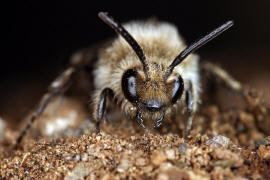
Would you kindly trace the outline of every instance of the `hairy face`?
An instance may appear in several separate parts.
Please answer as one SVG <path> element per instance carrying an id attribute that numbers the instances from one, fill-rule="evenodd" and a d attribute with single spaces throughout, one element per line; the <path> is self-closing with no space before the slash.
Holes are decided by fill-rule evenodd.
<path id="1" fill-rule="evenodd" d="M 171 106 L 176 103 L 183 93 L 184 85 L 182 78 L 179 74 L 175 75 L 175 74 L 170 78 L 168 80 L 164 80 L 164 72 L 160 70 L 151 71 L 151 78 L 147 80 L 135 67 L 134 69 L 130 69 L 125 72 L 122 78 L 122 90 L 124 94 L 126 99 L 134 105 L 137 109 L 136 118 L 139 124 L 144 127 L 146 126 L 150 128 L 156 127 L 160 126 L 164 118 L 167 109 Z"/>

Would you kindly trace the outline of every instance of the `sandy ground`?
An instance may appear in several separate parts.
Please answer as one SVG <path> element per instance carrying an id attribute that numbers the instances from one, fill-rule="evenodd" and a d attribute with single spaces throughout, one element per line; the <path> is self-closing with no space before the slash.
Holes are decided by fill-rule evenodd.
<path id="1" fill-rule="evenodd" d="M 259 67 L 254 63 L 251 67 L 243 67 L 239 70 L 240 64 L 234 63 L 225 64 L 226 69 L 231 69 L 232 74 L 250 87 L 256 88 L 256 91 L 249 91 L 244 99 L 222 88 L 217 91 L 214 98 L 210 99 L 213 95 L 204 95 L 203 102 L 193 124 L 193 128 L 187 140 L 182 139 L 184 124 L 186 116 L 179 116 L 173 119 L 167 119 L 159 130 L 147 131 L 139 127 L 137 123 L 130 120 L 126 120 L 119 116 L 119 108 L 109 113 L 101 128 L 101 134 L 96 134 L 94 124 L 87 107 L 88 100 L 83 103 L 79 98 L 75 98 L 68 95 L 55 99 L 33 126 L 18 149 L 14 149 L 15 140 L 20 130 L 24 127 L 27 120 L 23 114 L 33 107 L 33 101 L 37 101 L 43 92 L 35 93 L 37 89 L 46 89 L 38 84 L 28 84 L 28 90 L 20 91 L 21 97 L 13 95 L 10 91 L 11 96 L 2 96 L 1 111 L 10 114 L 0 117 L 0 179 L 129 179 L 156 179 L 160 180 L 181 179 L 270 179 L 270 112 L 264 102 L 270 102 L 269 90 L 269 73 L 267 69 L 269 61 Z M 22 123 L 18 123 L 15 119 L 25 119 Z M 264 90 L 264 95 L 260 94 Z"/>
<path id="2" fill-rule="evenodd" d="M 33 127 L 24 140 L 20 148 L 16 150 L 12 149 L 18 132 L 4 127 L 5 122 L 1 120 L 2 126 L 1 134 L 2 142 L 0 148 L 0 179 L 115 179 L 156 179 L 160 180 L 179 179 L 270 179 L 270 113 L 264 105 L 260 95 L 254 92 L 249 92 L 244 103 L 244 107 L 238 108 L 236 107 L 221 111 L 217 105 L 211 103 L 203 105 L 194 122 L 193 129 L 186 141 L 182 137 L 185 116 L 166 121 L 158 131 L 146 131 L 139 127 L 137 123 L 119 118 L 111 118 L 115 116 L 113 112 L 106 118 L 113 120 L 103 123 L 101 134 L 96 134 L 94 124 L 88 118 L 87 113 L 77 101 L 67 97 L 58 98 L 51 103 L 44 113 Z"/>

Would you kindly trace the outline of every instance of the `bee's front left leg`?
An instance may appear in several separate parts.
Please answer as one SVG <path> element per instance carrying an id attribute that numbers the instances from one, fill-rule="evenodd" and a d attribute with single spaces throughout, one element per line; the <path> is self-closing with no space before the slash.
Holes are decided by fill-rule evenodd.
<path id="1" fill-rule="evenodd" d="M 103 118 L 104 118 L 104 114 L 106 109 L 107 103 L 106 104 L 107 98 L 108 96 L 111 100 L 113 98 L 114 94 L 113 90 L 109 88 L 104 88 L 101 93 L 97 104 L 96 107 L 95 114 L 96 112 L 95 118 L 96 116 L 96 130 L 98 134 L 100 131 L 100 124 Z"/>
<path id="2" fill-rule="evenodd" d="M 266 103 L 263 98 L 259 93 L 253 93 L 257 91 L 255 91 L 249 88 L 244 88 L 242 84 L 236 80 L 227 72 L 223 69 L 219 67 L 218 66 L 208 62 L 204 62 L 201 66 L 202 68 L 202 72 L 206 75 L 211 75 L 214 77 L 213 79 L 215 83 L 223 84 L 224 86 L 233 91 L 241 95 L 246 102 L 250 106 L 249 109 L 258 109 L 255 107 L 259 107 L 259 109 L 263 109 L 263 113 L 267 112 L 267 114 L 270 114 L 270 108 L 269 104 Z"/>
<path id="3" fill-rule="evenodd" d="M 244 91 L 241 83 L 236 80 L 228 73 L 223 69 L 218 66 L 208 62 L 203 62 L 201 66 L 202 67 L 202 71 L 204 74 L 211 75 L 215 78 L 215 81 L 222 84 L 229 89 L 241 94 L 244 94 Z"/>

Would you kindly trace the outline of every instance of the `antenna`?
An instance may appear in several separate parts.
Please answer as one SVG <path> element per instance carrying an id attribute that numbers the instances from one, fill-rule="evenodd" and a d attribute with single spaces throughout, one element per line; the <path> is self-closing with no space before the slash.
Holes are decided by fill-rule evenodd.
<path id="1" fill-rule="evenodd" d="M 149 70 L 148 66 L 146 62 L 146 58 L 144 53 L 142 49 L 138 43 L 136 41 L 127 31 L 120 23 L 115 20 L 105 12 L 99 12 L 98 16 L 107 24 L 123 37 L 125 39 L 135 52 L 143 65 L 143 68 L 144 72 L 146 75 L 147 81 L 150 77 L 149 76 Z"/>
<path id="2" fill-rule="evenodd" d="M 190 45 L 183 50 L 174 60 L 168 68 L 165 74 L 164 79 L 166 80 L 168 77 L 173 71 L 174 67 L 175 67 L 181 63 L 189 54 L 195 51 L 205 44 L 221 34 L 222 33 L 228 29 L 233 25 L 233 21 L 229 21 L 225 23 L 203 37 Z"/>

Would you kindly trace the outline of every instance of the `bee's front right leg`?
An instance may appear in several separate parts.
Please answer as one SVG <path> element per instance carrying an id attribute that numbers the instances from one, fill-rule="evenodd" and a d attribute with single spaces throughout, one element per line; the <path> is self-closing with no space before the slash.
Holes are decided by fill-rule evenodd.
<path id="1" fill-rule="evenodd" d="M 100 131 L 100 124 L 103 118 L 104 118 L 104 114 L 106 109 L 107 102 L 106 104 L 107 98 L 108 96 L 111 100 L 113 98 L 114 94 L 113 90 L 109 88 L 104 88 L 101 93 L 99 97 L 99 99 L 95 109 L 97 110 L 95 110 L 96 116 L 95 114 L 96 120 L 96 130 L 98 134 Z"/>
<path id="2" fill-rule="evenodd" d="M 195 116 L 195 115 L 197 108 L 198 99 L 195 99 L 194 96 L 194 91 L 192 82 L 189 81 L 188 86 L 188 88 L 186 92 L 186 102 L 188 114 L 188 119 L 186 121 L 184 133 L 184 139 L 187 139 L 188 136 L 192 127 L 192 123 Z"/>

